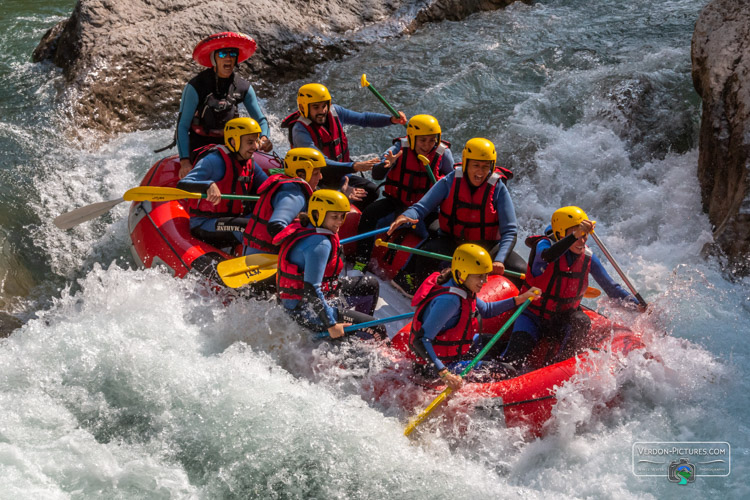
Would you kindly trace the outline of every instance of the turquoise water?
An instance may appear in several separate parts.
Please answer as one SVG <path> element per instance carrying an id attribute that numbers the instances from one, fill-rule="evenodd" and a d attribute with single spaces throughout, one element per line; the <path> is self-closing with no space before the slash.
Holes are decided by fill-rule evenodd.
<path id="1" fill-rule="evenodd" d="M 387 361 L 363 346 L 314 346 L 278 310 L 265 303 L 235 303 L 227 306 L 192 280 L 176 281 L 158 270 L 135 270 L 129 254 L 125 203 L 106 216 L 63 233 L 52 226 L 52 218 L 75 207 L 121 196 L 159 158 L 150 151 L 170 138 L 167 129 L 119 135 L 101 143 L 89 134 L 76 140 L 54 95 L 63 84 L 58 68 L 30 62 L 30 53 L 47 28 L 69 15 L 73 2 L 38 5 L 4 1 L 0 23 L 0 171 L 0 309 L 28 321 L 0 346 L 0 498 L 475 498 L 479 497 L 566 498 L 747 498 L 748 411 L 747 326 L 750 315 L 748 280 L 727 281 L 717 262 L 701 259 L 700 250 L 711 237 L 695 176 L 700 105 L 690 77 L 690 37 L 703 1 L 629 2 L 568 0 L 523 5 L 424 28 L 407 37 L 378 44 L 345 60 L 320 66 L 312 78 L 328 84 L 335 101 L 353 109 L 380 111 L 380 104 L 357 84 L 362 73 L 395 105 L 410 114 L 432 112 L 457 152 L 469 137 L 483 135 L 497 144 L 501 162 L 517 173 L 510 187 L 524 237 L 540 230 L 556 207 L 577 203 L 598 221 L 597 231 L 653 309 L 647 316 L 620 311 L 603 300 L 590 305 L 643 331 L 660 362 L 629 358 L 619 373 L 575 382 L 560 389 L 555 421 L 546 438 L 531 440 L 491 419 L 478 417 L 463 434 L 454 423 L 431 422 L 416 445 L 401 436 L 408 413 L 394 404 L 403 392 L 373 403 L 372 396 Z M 732 447 L 732 475 L 679 486 L 662 477 L 635 477 L 630 454 L 636 441 L 728 441 Z M 394 130 L 350 130 L 354 153 L 362 157 L 384 150 L 399 132 Z M 279 87 L 263 105 L 273 124 L 292 110 L 297 81 Z M 603 410 L 619 386 L 623 388 L 618 406 Z M 277 126 L 272 137 L 283 153 L 286 138 Z"/>

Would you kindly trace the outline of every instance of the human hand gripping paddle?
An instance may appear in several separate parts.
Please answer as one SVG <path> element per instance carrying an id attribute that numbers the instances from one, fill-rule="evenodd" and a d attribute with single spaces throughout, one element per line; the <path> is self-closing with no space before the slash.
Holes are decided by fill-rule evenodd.
<path id="1" fill-rule="evenodd" d="M 151 201 L 160 202 L 184 199 L 199 199 L 208 197 L 206 193 L 193 193 L 174 188 L 154 186 L 140 186 L 127 190 L 122 198 L 96 203 L 78 208 L 60 215 L 52 221 L 59 229 L 69 229 L 87 221 L 91 220 L 104 214 L 120 203 L 127 201 Z M 222 199 L 256 201 L 259 196 L 251 196 L 222 194 Z"/>
<path id="2" fill-rule="evenodd" d="M 384 240 L 378 239 L 374 242 L 376 246 L 382 246 L 394 250 L 403 251 L 414 254 L 433 258 L 450 262 L 452 261 L 452 257 L 445 255 L 431 252 L 383 241 Z M 592 287 L 588 287 L 584 295 L 585 298 L 593 298 L 598 297 L 601 293 L 601 291 Z M 502 275 L 518 278 L 524 281 L 525 277 L 525 274 L 507 270 L 505 270 Z"/>
<path id="3" fill-rule="evenodd" d="M 591 236 L 616 270 L 633 295 L 639 301 L 639 307 L 642 311 L 646 309 L 648 305 L 631 283 L 600 239 L 592 229 L 590 233 Z"/>
<path id="4" fill-rule="evenodd" d="M 227 286 L 234 288 L 238 288 L 242 286 L 260 281 L 269 277 L 276 273 L 276 268 L 278 256 L 274 254 L 253 254 L 251 255 L 226 260 L 221 262 L 217 265 L 217 272 Z M 389 227 L 385 227 L 340 240 L 341 245 L 347 244 L 381 234 L 387 231 Z"/>
<path id="5" fill-rule="evenodd" d="M 462 378 L 471 371 L 474 367 L 486 354 L 494 345 L 532 301 L 538 297 L 532 296 L 527 299 L 506 322 L 470 363 L 466 367 L 458 376 Z M 411 420 L 405 429 L 404 435 L 409 436 L 419 424 L 425 420 L 453 391 L 450 387 L 446 387 L 432 402 L 417 416 Z"/>

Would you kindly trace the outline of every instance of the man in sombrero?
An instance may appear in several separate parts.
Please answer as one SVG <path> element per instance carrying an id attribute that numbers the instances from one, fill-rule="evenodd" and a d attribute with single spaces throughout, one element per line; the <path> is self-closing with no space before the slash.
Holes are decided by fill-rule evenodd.
<path id="1" fill-rule="evenodd" d="M 260 108 L 255 92 L 249 82 L 241 77 L 234 71 L 237 65 L 252 56 L 256 49 L 256 42 L 246 34 L 231 32 L 222 32 L 207 37 L 196 45 L 192 57 L 199 64 L 207 68 L 188 82 L 182 94 L 176 136 L 181 167 L 179 173 L 181 179 L 192 169 L 196 149 L 207 145 L 224 143 L 223 128 L 228 121 L 238 116 L 238 104 L 242 103 L 250 116 L 261 126 L 259 150 L 270 151 L 273 147 L 269 137 L 270 133 L 267 119 Z"/>

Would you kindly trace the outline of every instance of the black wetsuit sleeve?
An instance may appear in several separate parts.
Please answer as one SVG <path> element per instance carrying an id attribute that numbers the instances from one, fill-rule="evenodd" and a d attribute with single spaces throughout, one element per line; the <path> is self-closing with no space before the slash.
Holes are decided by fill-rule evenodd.
<path id="1" fill-rule="evenodd" d="M 577 239 L 574 233 L 572 233 L 561 240 L 556 242 L 549 248 L 542 251 L 541 256 L 542 260 L 548 263 L 554 262 L 560 258 L 575 242 Z"/>
<path id="2" fill-rule="evenodd" d="M 269 222 L 267 228 L 269 235 L 273 238 L 284 229 L 287 227 L 287 224 L 279 221 Z"/>
<path id="3" fill-rule="evenodd" d="M 187 191 L 193 193 L 206 193 L 211 184 L 201 183 L 196 183 L 183 180 L 177 183 L 176 188 L 182 190 Z"/>

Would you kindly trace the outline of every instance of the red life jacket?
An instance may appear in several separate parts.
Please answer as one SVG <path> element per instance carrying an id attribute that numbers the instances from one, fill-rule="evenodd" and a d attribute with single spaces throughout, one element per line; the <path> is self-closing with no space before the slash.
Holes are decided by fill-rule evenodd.
<path id="1" fill-rule="evenodd" d="M 225 170 L 224 177 L 215 183 L 222 194 L 249 195 L 253 180 L 254 172 L 252 159 L 240 164 L 224 145 L 217 145 L 206 150 L 202 155 L 215 151 L 219 152 L 224 162 Z M 206 216 L 211 217 L 240 216 L 245 214 L 245 206 L 241 200 L 221 200 L 216 206 L 205 199 L 190 199 L 188 203 L 188 210 L 191 216 Z"/>
<path id="2" fill-rule="evenodd" d="M 303 117 L 299 111 L 296 111 L 285 118 L 282 122 L 281 127 L 289 129 L 289 139 L 290 147 L 296 147 L 293 143 L 292 128 L 294 124 L 298 122 L 305 126 L 313 141 L 316 147 L 329 159 L 341 162 L 347 162 L 351 161 L 348 146 L 348 141 L 341 122 L 333 106 L 331 104 L 325 125 L 320 125 L 307 118 Z"/>
<path id="3" fill-rule="evenodd" d="M 258 189 L 258 193 L 260 197 L 249 217 L 249 221 L 244 232 L 244 245 L 261 250 L 267 253 L 276 253 L 279 247 L 273 244 L 271 235 L 268 230 L 268 223 L 274 211 L 272 204 L 273 197 L 280 187 L 285 184 L 294 183 L 298 184 L 306 195 L 307 200 L 311 196 L 313 191 L 307 182 L 300 178 L 296 177 L 290 177 L 284 174 L 274 174 L 267 179 Z"/>
<path id="4" fill-rule="evenodd" d="M 496 188 L 497 182 L 507 177 L 501 169 L 497 168 L 482 185 L 472 190 L 469 181 L 463 178 L 463 169 L 459 166 L 455 168 L 455 175 L 449 194 L 440 205 L 439 222 L 442 231 L 460 240 L 469 241 L 497 241 L 499 232 L 499 218 L 494 202 L 494 192 Z"/>
<path id="5" fill-rule="evenodd" d="M 407 208 L 418 202 L 431 187 L 431 182 L 425 168 L 419 160 L 416 152 L 409 147 L 408 136 L 393 140 L 400 141 L 402 154 L 395 164 L 389 168 L 384 185 L 384 193 L 389 196 L 402 202 Z M 441 141 L 426 157 L 431 161 L 429 167 L 438 181 L 442 176 L 439 170 L 445 150 L 451 147 L 449 143 Z"/>
<path id="6" fill-rule="evenodd" d="M 329 238 L 332 246 L 332 250 L 325 268 L 321 288 L 326 298 L 336 297 L 339 286 L 338 277 L 343 268 L 342 253 L 338 234 L 333 233 L 327 229 L 311 227 L 303 227 L 300 223 L 298 218 L 273 238 L 273 244 L 280 245 L 278 262 L 277 287 L 281 299 L 302 299 L 304 286 L 304 271 L 288 260 L 289 254 L 295 243 L 314 234 L 323 234 Z"/>
<path id="7" fill-rule="evenodd" d="M 416 292 L 411 304 L 417 308 L 412 322 L 409 340 L 410 347 L 415 353 L 419 351 L 412 347 L 419 337 L 422 329 L 422 314 L 427 305 L 435 298 L 441 295 L 450 293 L 458 296 L 461 301 L 459 320 L 455 326 L 439 333 L 432 342 L 436 356 L 445 364 L 459 360 L 468 352 L 472 344 L 474 334 L 478 331 L 478 323 L 476 312 L 476 295 L 468 292 L 462 288 L 452 287 L 437 284 L 437 278 L 441 273 L 435 272 L 426 279 Z M 423 364 L 428 361 L 417 355 L 416 362 Z"/>
<path id="8" fill-rule="evenodd" d="M 577 309 L 588 286 L 588 280 L 591 264 L 592 251 L 586 246 L 585 252 L 577 256 L 572 265 L 568 265 L 567 258 L 565 254 L 554 262 L 547 265 L 543 273 L 538 276 L 532 276 L 531 267 L 534 261 L 538 242 L 544 239 L 551 241 L 548 237 L 539 235 L 527 238 L 526 243 L 531 249 L 527 269 L 525 282 L 521 290 L 521 294 L 534 285 L 543 291 L 540 300 L 531 302 L 527 308 L 527 310 L 545 319 L 549 319 L 554 313 Z"/>

